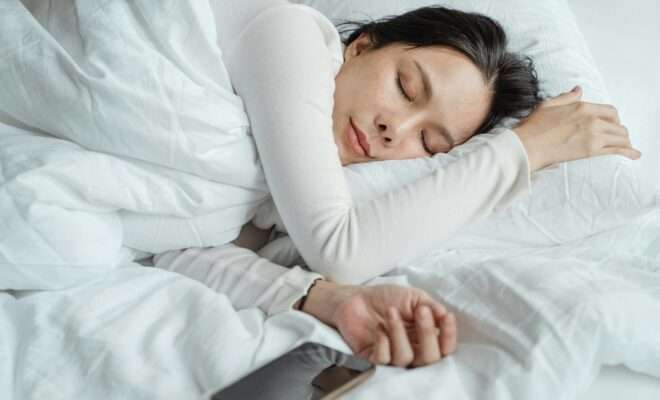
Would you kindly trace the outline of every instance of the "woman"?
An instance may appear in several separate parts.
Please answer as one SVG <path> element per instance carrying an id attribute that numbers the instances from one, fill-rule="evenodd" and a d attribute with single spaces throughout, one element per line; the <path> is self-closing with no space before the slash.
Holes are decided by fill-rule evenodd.
<path id="1" fill-rule="evenodd" d="M 353 205 L 340 166 L 377 160 L 423 157 L 449 150 L 477 133 L 488 131 L 505 116 L 521 116 L 539 102 L 537 81 L 530 62 L 506 51 L 506 38 L 500 26 L 485 17 L 439 8 L 425 8 L 384 21 L 358 26 L 341 46 L 337 32 L 326 18 L 309 8 L 278 0 L 249 3 L 226 1 L 218 12 L 218 37 L 235 89 L 245 102 L 259 154 L 274 201 L 292 239 L 310 269 L 318 273 L 299 278 L 299 296 L 321 275 L 329 280 L 314 284 L 302 309 L 337 327 L 356 353 L 376 363 L 410 366 L 427 365 L 456 350 L 456 324 L 454 316 L 423 292 L 407 288 L 346 286 L 380 275 L 404 258 L 423 254 L 459 228 L 500 208 L 529 189 L 531 173 L 554 163 L 607 154 L 617 154 L 639 159 L 613 107 L 581 102 L 579 88 L 546 101 L 512 130 L 504 129 L 488 143 L 446 169 L 365 204 Z M 190 263 L 179 262 L 180 268 L 168 268 L 192 275 Z M 252 258 L 252 265 L 268 263 Z M 434 327 L 442 332 L 439 341 Z M 480 185 L 464 185 L 475 180 Z"/>

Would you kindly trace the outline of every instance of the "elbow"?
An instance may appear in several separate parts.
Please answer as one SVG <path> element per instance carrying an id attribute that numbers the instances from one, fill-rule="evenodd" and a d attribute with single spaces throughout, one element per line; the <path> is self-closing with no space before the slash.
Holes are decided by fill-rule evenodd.
<path id="1" fill-rule="evenodd" d="M 307 252 L 301 247 L 301 251 L 310 268 L 332 281 L 341 284 L 357 285 L 376 277 L 383 270 L 378 264 L 380 258 L 377 253 L 379 249 L 375 248 L 367 241 L 362 239 L 366 233 L 360 232 L 354 209 L 349 209 L 337 217 L 325 219 L 315 229 L 318 240 L 313 242 L 312 246 L 307 246 Z"/>

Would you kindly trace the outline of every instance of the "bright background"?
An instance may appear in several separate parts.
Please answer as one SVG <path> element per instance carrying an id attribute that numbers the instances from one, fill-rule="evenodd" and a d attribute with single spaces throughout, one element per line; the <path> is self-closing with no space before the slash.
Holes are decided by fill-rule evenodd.
<path id="1" fill-rule="evenodd" d="M 613 102 L 618 109 L 623 123 L 630 131 L 633 143 L 644 154 L 639 162 L 646 175 L 660 185 L 660 104 L 660 0 L 569 0 L 598 67 L 603 76 Z"/>
<path id="2" fill-rule="evenodd" d="M 569 1 L 614 103 L 618 108 L 623 123 L 630 131 L 633 143 L 643 154 L 639 164 L 647 177 L 660 185 L 660 0 L 570 0 Z M 641 375 L 621 374 L 618 368 L 604 368 L 598 382 L 579 400 L 636 399 L 660 398 L 658 381 Z"/>

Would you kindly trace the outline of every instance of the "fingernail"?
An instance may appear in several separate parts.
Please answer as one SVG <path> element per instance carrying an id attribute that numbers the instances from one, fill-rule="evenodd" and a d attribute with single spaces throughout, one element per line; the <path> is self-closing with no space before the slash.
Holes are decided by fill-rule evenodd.
<path id="1" fill-rule="evenodd" d="M 434 307 L 435 312 L 436 310 L 437 316 L 442 316 L 446 315 L 447 311 L 444 307 L 440 306 L 436 306 L 437 307 Z"/>

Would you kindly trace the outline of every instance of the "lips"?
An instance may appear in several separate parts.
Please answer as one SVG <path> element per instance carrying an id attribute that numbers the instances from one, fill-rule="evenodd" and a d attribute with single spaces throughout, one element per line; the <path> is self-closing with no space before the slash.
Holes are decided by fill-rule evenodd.
<path id="1" fill-rule="evenodd" d="M 353 132 L 349 132 L 349 140 L 353 145 L 361 150 L 360 153 L 370 158 L 371 158 L 370 153 L 370 147 L 366 135 L 353 123 L 352 119 L 348 118 Z M 350 134 L 354 132 L 354 136 Z"/>

